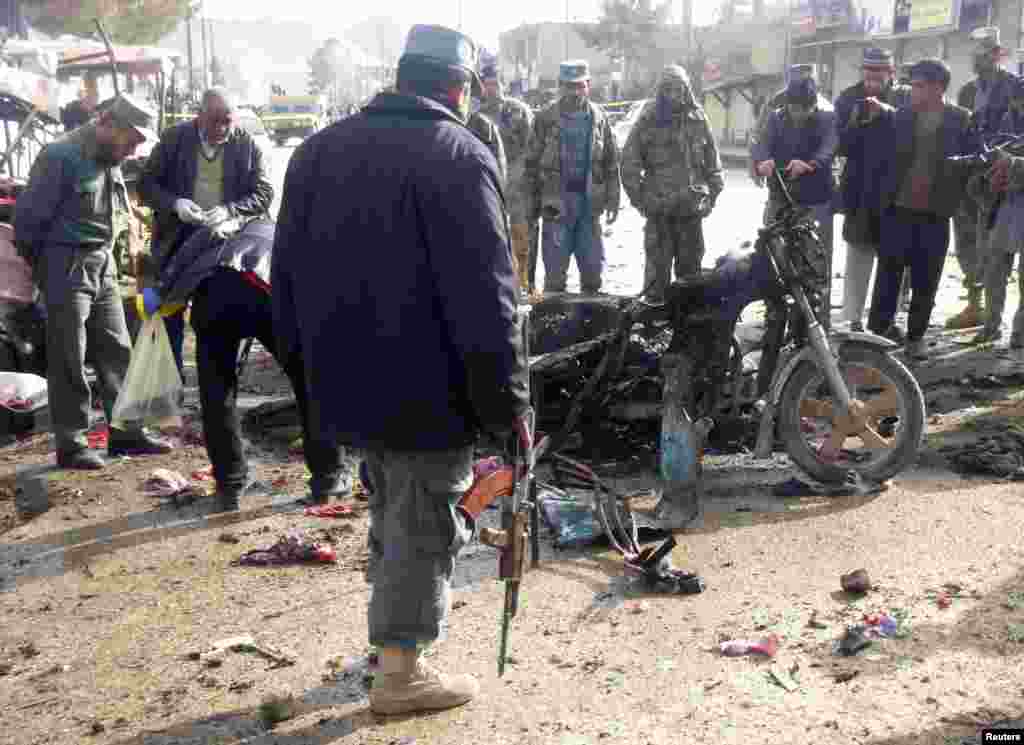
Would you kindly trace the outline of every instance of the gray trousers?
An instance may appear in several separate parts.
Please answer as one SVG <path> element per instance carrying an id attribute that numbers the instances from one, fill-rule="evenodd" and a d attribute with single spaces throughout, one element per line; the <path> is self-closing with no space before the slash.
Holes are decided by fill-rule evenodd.
<path id="1" fill-rule="evenodd" d="M 877 245 L 858 243 L 847 243 L 844 278 L 843 319 L 848 322 L 861 322 L 864 314 L 868 296 L 868 292 L 878 250 Z"/>
<path id="2" fill-rule="evenodd" d="M 989 324 L 992 328 L 1001 326 L 1006 302 L 1007 284 L 1013 269 L 1014 261 L 1019 252 L 1010 253 L 1000 248 L 992 251 L 988 254 L 986 265 L 985 287 L 986 303 L 989 315 Z M 1015 313 L 1012 324 L 1011 343 L 1018 345 L 1024 344 L 1024 260 L 1018 267 L 1018 285 L 1021 300 Z"/>
<path id="3" fill-rule="evenodd" d="M 413 647 L 436 641 L 443 633 L 450 608 L 450 586 L 456 555 L 473 536 L 473 527 L 455 509 L 458 500 L 472 484 L 472 446 L 445 451 L 423 452 L 366 451 L 365 459 L 373 493 L 369 499 L 371 522 L 369 533 L 370 558 L 366 580 L 373 585 L 368 614 L 370 645 Z"/>
<path id="4" fill-rule="evenodd" d="M 107 421 L 111 420 L 112 410 L 124 381 L 131 355 L 131 346 L 112 252 L 108 250 L 83 251 L 76 246 L 58 245 L 47 247 L 41 261 L 39 282 L 43 291 L 48 315 L 47 326 L 48 389 L 53 431 L 58 452 L 72 452 L 86 448 L 91 406 L 91 393 L 84 370 L 87 354 L 97 373 Z"/>

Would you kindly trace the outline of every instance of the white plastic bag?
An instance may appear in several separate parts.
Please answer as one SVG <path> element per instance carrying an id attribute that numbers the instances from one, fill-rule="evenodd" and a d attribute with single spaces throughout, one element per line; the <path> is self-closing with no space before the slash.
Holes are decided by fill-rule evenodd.
<path id="1" fill-rule="evenodd" d="M 180 415 L 179 399 L 183 386 L 172 352 L 163 317 L 154 317 L 145 321 L 138 334 L 125 380 L 113 410 L 111 426 L 117 429 L 133 429 L 141 426 L 180 423 L 175 421 Z"/>

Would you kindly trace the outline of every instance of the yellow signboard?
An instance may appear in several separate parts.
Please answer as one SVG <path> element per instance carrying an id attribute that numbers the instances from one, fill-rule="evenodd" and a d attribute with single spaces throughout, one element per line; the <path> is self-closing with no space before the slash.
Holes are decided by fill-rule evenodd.
<path id="1" fill-rule="evenodd" d="M 910 15 L 909 30 L 916 31 L 952 25 L 954 22 L 954 0 L 913 0 L 910 9 Z"/>

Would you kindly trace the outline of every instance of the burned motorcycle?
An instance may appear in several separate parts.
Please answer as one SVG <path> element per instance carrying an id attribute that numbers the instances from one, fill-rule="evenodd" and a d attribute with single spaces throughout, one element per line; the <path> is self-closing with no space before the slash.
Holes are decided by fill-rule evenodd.
<path id="1" fill-rule="evenodd" d="M 925 413 L 923 395 L 912 373 L 892 354 L 898 347 L 888 340 L 868 333 L 828 333 L 825 329 L 828 259 L 812 221 L 794 204 L 781 173 L 773 181 L 775 201 L 784 205 L 748 252 L 732 254 L 712 269 L 670 285 L 661 306 L 630 300 L 615 331 L 576 345 L 576 358 L 582 362 L 600 352 L 600 358 L 576 393 L 560 431 L 553 436 L 552 450 L 557 450 L 574 427 L 601 402 L 608 412 L 609 393 L 629 387 L 631 341 L 643 327 L 660 327 L 671 331 L 671 342 L 660 358 L 662 382 L 659 466 L 663 485 L 661 517 L 668 523 L 682 523 L 691 518 L 699 478 L 700 456 L 708 431 L 757 431 L 755 456 L 768 458 L 778 440 L 796 466 L 818 482 L 841 482 L 853 471 L 869 481 L 885 481 L 912 463 L 922 441 Z M 765 331 L 757 365 L 736 334 L 744 308 L 758 302 L 765 303 Z"/>
<path id="2" fill-rule="evenodd" d="M 828 258 L 813 224 L 791 198 L 781 173 L 776 173 L 773 185 L 775 199 L 783 205 L 775 220 L 762 229 L 751 252 L 722 261 L 716 269 L 674 284 L 665 302 L 674 334 L 668 354 L 684 371 L 674 375 L 682 389 L 674 393 L 693 420 L 711 419 L 716 427 L 756 412 L 760 419 L 755 455 L 767 458 L 777 437 L 795 465 L 820 482 L 842 481 L 851 469 L 873 482 L 886 480 L 913 462 L 922 439 L 925 414 L 923 396 L 914 376 L 893 354 L 896 344 L 869 333 L 826 333 Z M 744 374 L 744 354 L 735 334 L 743 308 L 759 300 L 766 304 L 765 333 L 757 373 Z"/>

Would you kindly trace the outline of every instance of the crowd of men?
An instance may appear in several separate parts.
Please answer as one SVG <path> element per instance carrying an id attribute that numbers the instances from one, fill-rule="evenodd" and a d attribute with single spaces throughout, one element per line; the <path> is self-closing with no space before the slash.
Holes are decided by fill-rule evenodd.
<path id="1" fill-rule="evenodd" d="M 207 91 L 198 118 L 165 131 L 146 165 L 139 192 L 155 212 L 153 275 L 142 293 L 145 315 L 163 314 L 181 365 L 182 316 L 174 309 L 191 301 L 205 439 L 217 486 L 217 509 L 237 510 L 248 486 L 248 472 L 234 408 L 241 340 L 255 337 L 276 356 L 292 382 L 299 405 L 313 502 L 345 490 L 342 447 L 360 451 L 370 492 L 369 639 L 380 653 L 369 701 L 377 713 L 401 713 L 461 706 L 479 692 L 472 675 L 445 675 L 423 662 L 423 648 L 442 636 L 448 617 L 454 558 L 476 529 L 474 515 L 459 504 L 472 482 L 474 445 L 483 434 L 525 451 L 532 447 L 527 367 L 517 306 L 534 285 L 537 255 L 545 262 L 545 292 L 564 292 L 569 261 L 575 256 L 584 294 L 600 291 L 603 265 L 602 227 L 619 215 L 621 186 L 644 217 L 647 296 L 659 300 L 671 279 L 699 271 L 704 251 L 702 225 L 725 185 L 715 138 L 682 66 L 662 71 L 654 100 L 638 119 L 621 152 L 604 111 L 591 101 L 588 63 L 570 60 L 560 66 L 561 96 L 537 114 L 503 94 L 494 68 L 478 69 L 477 45 L 462 33 L 438 26 L 414 26 L 398 63 L 395 87 L 299 146 L 289 163 L 277 225 L 266 214 L 274 197 L 259 148 L 233 123 L 234 105 L 225 90 Z M 945 102 L 950 72 L 941 60 L 924 60 L 911 67 L 909 90 L 895 83 L 892 54 L 876 48 L 864 52 L 864 80 L 828 105 L 811 75 L 794 75 L 768 112 L 753 151 L 758 179 L 784 172 L 798 204 L 815 214 L 829 245 L 835 193 L 832 164 L 837 152 L 847 158 L 841 190 L 848 252 L 846 318 L 861 324 L 873 260 L 879 264 L 868 324 L 872 331 L 903 340 L 893 324 L 902 276 L 909 274 L 912 296 L 906 339 L 908 352 L 920 355 L 949 241 L 951 216 L 977 226 L 979 203 L 986 214 L 983 246 L 957 245 L 972 302 L 962 321 L 977 321 L 980 281 L 988 280 L 989 311 L 1000 315 L 1024 204 L 1024 159 L 1005 158 L 972 182 L 972 202 L 964 208 L 964 180 L 949 157 L 973 151 L 979 135 L 1024 119 L 1024 89 L 997 67 L 1002 48 L 991 34 L 981 41 L 970 110 Z M 124 380 L 131 351 L 110 245 L 129 208 L 119 165 L 143 141 L 154 138 L 152 113 L 128 96 L 119 96 L 92 119 L 42 151 L 17 206 L 15 224 L 18 251 L 31 263 L 49 311 L 49 381 L 58 464 L 71 468 L 103 468 L 105 461 L 87 446 L 91 392 L 84 372 L 87 358 L 97 369 L 108 416 Z M 139 429 L 111 431 L 110 454 L 166 452 L 170 446 Z M 983 337 L 996 338 L 999 318 L 990 319 Z M 765 216 L 770 220 L 781 205 L 770 199 Z M 1018 322 L 1010 345 L 1024 345 Z M 348 350 L 371 362 L 351 365 Z"/>

